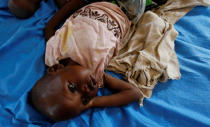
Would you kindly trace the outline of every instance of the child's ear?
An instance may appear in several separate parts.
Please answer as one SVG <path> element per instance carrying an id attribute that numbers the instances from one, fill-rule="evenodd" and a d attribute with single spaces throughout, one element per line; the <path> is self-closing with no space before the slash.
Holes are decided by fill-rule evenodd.
<path id="1" fill-rule="evenodd" d="M 55 65 L 54 65 L 50 67 L 49 67 L 47 72 L 53 74 L 59 71 L 63 68 L 65 67 L 61 64 L 57 64 Z"/>

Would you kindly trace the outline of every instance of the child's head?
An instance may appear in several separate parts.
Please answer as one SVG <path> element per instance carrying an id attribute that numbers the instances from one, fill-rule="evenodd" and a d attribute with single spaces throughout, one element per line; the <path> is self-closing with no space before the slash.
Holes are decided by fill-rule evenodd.
<path id="1" fill-rule="evenodd" d="M 10 10 L 16 17 L 21 18 L 27 18 L 33 15 L 34 13 L 39 7 L 42 0 L 9 0 L 8 5 L 8 6 Z"/>
<path id="2" fill-rule="evenodd" d="M 32 104 L 36 109 L 49 118 L 55 121 L 58 121 L 67 119 L 73 117 L 77 115 L 83 110 L 85 110 L 80 107 L 83 105 L 83 107 L 88 100 L 85 100 L 85 98 L 89 98 L 93 96 L 96 96 L 96 92 L 93 87 L 94 82 L 95 82 L 91 75 L 93 74 L 90 70 L 83 67 L 79 65 L 72 65 L 70 66 L 62 67 L 58 67 L 54 72 L 50 72 L 40 79 L 32 89 L 31 94 L 30 92 Z"/>

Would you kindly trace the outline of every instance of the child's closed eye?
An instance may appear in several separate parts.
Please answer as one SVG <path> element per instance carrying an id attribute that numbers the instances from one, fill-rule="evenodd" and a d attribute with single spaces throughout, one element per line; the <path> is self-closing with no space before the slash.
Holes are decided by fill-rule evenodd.
<path id="1" fill-rule="evenodd" d="M 76 84 L 68 82 L 67 85 L 69 90 L 73 93 L 75 92 L 77 88 Z"/>

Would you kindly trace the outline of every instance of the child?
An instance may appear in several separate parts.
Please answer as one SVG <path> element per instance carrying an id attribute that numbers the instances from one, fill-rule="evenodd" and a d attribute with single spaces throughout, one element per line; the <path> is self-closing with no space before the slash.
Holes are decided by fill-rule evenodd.
<path id="1" fill-rule="evenodd" d="M 120 9 L 119 7 L 111 3 L 103 2 L 92 3 L 78 10 L 76 10 L 86 3 L 82 0 L 72 0 L 65 4 L 54 16 L 47 25 L 45 31 L 45 35 L 47 42 L 45 58 L 45 62 L 49 67 L 48 73 L 36 83 L 31 92 L 31 99 L 34 107 L 49 118 L 55 121 L 64 120 L 75 116 L 87 109 L 93 107 L 120 106 L 135 101 L 142 96 L 139 90 L 134 86 L 124 81 L 117 79 L 106 74 L 103 73 L 110 60 L 116 55 L 118 45 L 124 38 L 129 31 L 130 26 L 130 22 L 124 13 Z M 116 92 L 114 94 L 107 96 L 96 96 L 98 88 L 105 86 Z M 71 15 L 66 21 L 62 27 L 56 31 L 62 21 L 69 16 Z M 75 10 L 76 12 L 72 15 L 72 14 Z"/>

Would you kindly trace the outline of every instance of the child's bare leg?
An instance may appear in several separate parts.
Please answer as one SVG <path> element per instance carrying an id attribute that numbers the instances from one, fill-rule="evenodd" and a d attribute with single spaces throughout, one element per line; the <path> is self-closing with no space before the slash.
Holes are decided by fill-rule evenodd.
<path id="1" fill-rule="evenodd" d="M 55 4 L 59 7 L 57 8 L 62 8 L 66 3 L 70 1 L 71 0 L 54 0 Z"/>

